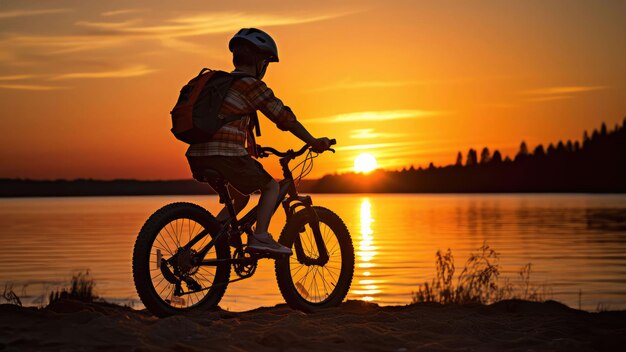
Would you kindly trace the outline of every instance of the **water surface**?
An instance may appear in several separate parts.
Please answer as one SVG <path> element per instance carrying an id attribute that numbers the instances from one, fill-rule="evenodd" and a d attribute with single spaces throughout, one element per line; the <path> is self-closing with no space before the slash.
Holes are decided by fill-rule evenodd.
<path id="1" fill-rule="evenodd" d="M 500 254 L 503 275 L 515 280 L 520 267 L 532 262 L 531 282 L 550 287 L 552 297 L 576 308 L 594 310 L 599 306 L 626 310 L 626 195 L 388 195 L 313 195 L 314 203 L 332 209 L 342 217 L 352 234 L 356 253 L 355 275 L 349 298 L 370 300 L 382 304 L 405 304 L 411 302 L 411 294 L 419 284 L 434 277 L 435 251 L 452 248 L 457 268 L 462 266 L 470 253 L 486 242 Z M 79 270 L 89 269 L 97 284 L 97 294 L 111 301 L 135 303 L 140 308 L 132 281 L 131 258 L 135 236 L 151 213 L 165 204 L 177 201 L 188 201 L 202 205 L 214 213 L 220 208 L 215 196 L 150 196 L 140 197 L 31 198 L 0 200 L 0 284 L 10 283 L 27 304 L 39 305 L 46 292 L 67 284 L 69 277 Z M 229 285 L 221 306 L 233 310 L 245 310 L 283 302 L 275 280 L 272 261 L 262 260 L 253 278 Z M 278 236 L 284 223 L 284 214 L 277 212 L 269 229 Z"/>

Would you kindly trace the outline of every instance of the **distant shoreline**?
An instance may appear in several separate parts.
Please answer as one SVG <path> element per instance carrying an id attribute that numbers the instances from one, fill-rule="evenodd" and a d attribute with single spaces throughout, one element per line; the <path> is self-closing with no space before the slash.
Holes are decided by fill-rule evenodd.
<path id="1" fill-rule="evenodd" d="M 349 173 L 326 175 L 318 179 L 302 180 L 298 185 L 298 190 L 303 193 L 328 194 L 356 194 L 379 193 L 422 194 L 500 194 L 552 193 L 626 194 L 626 118 L 622 125 L 610 130 L 603 123 L 600 130 L 594 130 L 590 137 L 585 130 L 581 142 L 559 141 L 557 145 L 550 144 L 547 149 L 538 144 L 531 153 L 525 142 L 520 143 L 520 149 L 513 159 L 503 156 L 496 150 L 492 155 L 487 147 L 483 148 L 480 159 L 476 150 L 470 148 L 464 164 L 462 153 L 458 152 L 456 164 L 436 167 L 432 162 L 427 168 L 408 167 L 398 171 L 376 170 L 369 174 Z M 40 180 L 0 178 L 0 198 L 19 197 L 120 196 L 153 195 L 200 195 L 215 194 L 210 185 L 192 180 L 161 180 L 147 181 L 128 179 L 104 180 L 85 179 L 67 180 Z"/>
<path id="2" fill-rule="evenodd" d="M 43 198 L 66 197 L 105 197 L 128 196 L 161 196 L 182 195 L 191 196 L 212 195 L 216 194 L 208 184 L 198 182 L 194 180 L 160 180 L 156 181 L 134 180 L 96 180 L 90 179 L 68 180 L 40 180 L 18 179 L 0 179 L 0 198 Z M 380 189 L 362 192 L 358 191 L 342 191 L 337 189 L 329 190 L 316 190 L 319 179 L 303 180 L 298 188 L 301 193 L 320 194 L 626 194 L 623 190 L 613 191 L 591 191 L 578 190 L 556 191 L 442 191 L 416 191 L 412 192 L 392 190 L 385 191 Z"/>

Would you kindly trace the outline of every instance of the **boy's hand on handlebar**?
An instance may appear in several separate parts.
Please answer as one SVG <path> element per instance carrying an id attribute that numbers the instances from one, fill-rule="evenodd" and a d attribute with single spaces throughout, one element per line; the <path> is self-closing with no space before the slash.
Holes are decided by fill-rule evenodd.
<path id="1" fill-rule="evenodd" d="M 332 142 L 334 142 L 335 141 L 325 137 L 321 137 L 323 138 L 318 138 L 314 140 L 311 144 L 312 150 L 317 153 L 321 153 L 329 149 L 331 145 L 336 144 Z"/>

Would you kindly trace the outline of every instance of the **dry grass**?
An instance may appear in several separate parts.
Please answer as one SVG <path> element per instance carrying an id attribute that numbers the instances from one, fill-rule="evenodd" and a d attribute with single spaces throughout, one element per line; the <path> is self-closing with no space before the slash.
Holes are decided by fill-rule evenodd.
<path id="1" fill-rule="evenodd" d="M 97 297 L 94 293 L 94 289 L 96 285 L 88 270 L 85 272 L 80 272 L 72 276 L 70 287 L 55 291 L 52 291 L 49 296 L 49 304 L 57 301 L 61 299 L 72 299 L 87 302 L 93 302 Z"/>
<path id="2" fill-rule="evenodd" d="M 443 304 L 465 304 L 474 303 L 487 304 L 507 299 L 520 299 L 534 301 L 544 301 L 548 295 L 545 286 L 536 286 L 530 282 L 531 267 L 530 263 L 520 268 L 518 280 L 514 283 L 508 278 L 500 279 L 499 254 L 484 242 L 476 254 L 471 253 L 463 269 L 455 280 L 456 269 L 452 252 L 449 248 L 444 254 L 440 250 L 436 254 L 436 276 L 430 283 L 426 282 L 418 287 L 417 291 L 413 293 L 412 303 L 429 302 L 435 302 Z"/>
<path id="3" fill-rule="evenodd" d="M 5 283 L 4 289 L 2 294 L 0 297 L 0 303 L 14 304 L 15 305 L 22 306 L 22 303 L 19 297 L 13 290 L 13 285 L 9 283 Z"/>

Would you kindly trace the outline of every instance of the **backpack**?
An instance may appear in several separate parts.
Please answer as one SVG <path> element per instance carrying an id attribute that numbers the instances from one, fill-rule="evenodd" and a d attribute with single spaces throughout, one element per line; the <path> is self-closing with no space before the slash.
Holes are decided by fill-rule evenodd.
<path id="1" fill-rule="evenodd" d="M 237 77 L 230 73 L 203 68 L 197 76 L 192 79 L 181 89 L 179 97 L 171 112 L 172 122 L 171 131 L 177 139 L 189 144 L 202 143 L 210 141 L 212 137 L 223 125 L 242 118 L 242 115 L 230 115 L 219 119 L 218 114 L 224 99 L 233 82 Z M 258 118 L 253 113 L 254 126 L 258 126 Z"/>

